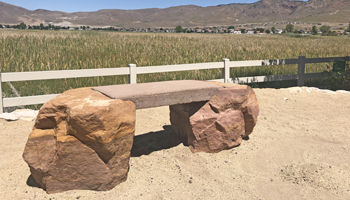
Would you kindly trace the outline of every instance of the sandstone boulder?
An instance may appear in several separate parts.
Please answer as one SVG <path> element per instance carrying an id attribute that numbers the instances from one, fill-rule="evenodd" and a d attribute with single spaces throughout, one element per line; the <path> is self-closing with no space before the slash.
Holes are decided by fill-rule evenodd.
<path id="1" fill-rule="evenodd" d="M 49 193 L 53 193 L 76 189 L 83 189 L 103 191 L 112 189 L 116 185 L 126 180 L 129 167 L 129 159 L 134 137 L 135 125 L 135 104 L 129 101 L 113 100 L 89 88 L 81 88 L 67 91 L 48 102 L 43 105 L 39 112 L 32 132 L 29 136 L 23 155 L 24 160 L 28 163 L 32 175 L 38 184 Z"/>
<path id="2" fill-rule="evenodd" d="M 175 105 L 170 105 L 170 119 L 174 132 L 182 138 L 189 146 L 192 152 L 208 152 L 213 153 L 232 148 L 241 144 L 242 139 L 252 133 L 253 129 L 256 124 L 259 111 L 258 101 L 254 92 L 249 86 L 230 84 L 213 83 L 215 84 L 223 86 L 223 88 L 218 90 L 209 101 L 201 102 L 197 102 Z"/>

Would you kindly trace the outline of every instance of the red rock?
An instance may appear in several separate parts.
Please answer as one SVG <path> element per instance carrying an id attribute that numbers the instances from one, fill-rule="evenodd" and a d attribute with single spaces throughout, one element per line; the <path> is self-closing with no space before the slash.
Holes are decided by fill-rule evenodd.
<path id="1" fill-rule="evenodd" d="M 209 101 L 175 105 L 170 106 L 170 120 L 175 133 L 186 140 L 192 152 L 209 152 L 213 153 L 232 148 L 241 144 L 242 138 L 246 137 L 251 134 L 256 123 L 259 112 L 259 108 L 256 96 L 254 92 L 249 86 L 229 84 L 223 84 L 215 83 L 224 87 L 224 88 L 218 90 Z"/>
<path id="2" fill-rule="evenodd" d="M 61 192 L 74 189 L 85 189 L 102 191 L 111 189 L 116 185 L 126 180 L 129 167 L 130 152 L 132 147 L 135 128 L 135 106 L 131 101 L 113 100 L 89 88 L 82 88 L 67 91 L 43 105 L 39 112 L 37 119 L 32 132 L 29 137 L 23 155 L 24 160 L 28 163 L 32 174 L 38 184 L 49 193 Z"/>

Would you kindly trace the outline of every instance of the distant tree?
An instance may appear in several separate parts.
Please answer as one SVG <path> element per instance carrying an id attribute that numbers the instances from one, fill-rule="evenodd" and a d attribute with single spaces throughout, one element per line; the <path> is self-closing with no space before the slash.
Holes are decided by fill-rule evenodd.
<path id="1" fill-rule="evenodd" d="M 293 32 L 294 29 L 294 25 L 290 24 L 287 24 L 286 27 L 286 31 L 289 32 Z"/>
<path id="2" fill-rule="evenodd" d="M 25 23 L 21 22 L 19 26 L 17 27 L 20 29 L 26 29 L 27 27 Z"/>
<path id="3" fill-rule="evenodd" d="M 346 30 L 348 32 L 350 32 L 350 21 L 348 27 Z"/>
<path id="4" fill-rule="evenodd" d="M 176 26 L 175 30 L 177 34 L 178 33 L 183 32 L 183 30 L 182 26 Z"/>
<path id="5" fill-rule="evenodd" d="M 73 29 L 78 30 L 79 30 L 79 27 L 76 27 Z"/>
<path id="6" fill-rule="evenodd" d="M 338 33 L 335 31 L 329 31 L 327 35 L 328 36 L 338 36 Z"/>
<path id="7" fill-rule="evenodd" d="M 264 31 L 268 34 L 270 34 L 271 31 L 268 29 L 267 29 Z"/>
<path id="8" fill-rule="evenodd" d="M 83 28 L 81 29 L 86 30 L 86 27 L 84 26 L 81 27 Z"/>
<path id="9" fill-rule="evenodd" d="M 241 29 L 241 33 L 244 34 L 246 30 L 247 29 Z"/>
<path id="10" fill-rule="evenodd" d="M 271 30 L 273 34 L 275 34 L 276 28 L 274 27 L 272 27 Z"/>
<path id="11" fill-rule="evenodd" d="M 44 28 L 44 26 L 41 22 L 40 27 L 40 29 L 43 30 Z"/>
<path id="12" fill-rule="evenodd" d="M 262 28 L 257 28 L 252 30 L 256 31 L 254 32 L 260 31 L 258 32 L 262 33 L 266 30 Z"/>
<path id="13" fill-rule="evenodd" d="M 318 30 L 316 26 L 313 26 L 312 29 L 311 33 L 313 34 L 311 35 L 318 35 Z"/>
<path id="14" fill-rule="evenodd" d="M 3 28 L 3 25 L 0 24 L 0 28 Z"/>
<path id="15" fill-rule="evenodd" d="M 235 27 L 233 26 L 229 26 L 228 29 L 235 29 Z"/>
<path id="16" fill-rule="evenodd" d="M 325 25 L 321 27 L 320 28 L 320 29 L 322 33 L 322 35 L 327 35 L 329 32 L 331 28 L 330 26 L 325 26 Z"/>

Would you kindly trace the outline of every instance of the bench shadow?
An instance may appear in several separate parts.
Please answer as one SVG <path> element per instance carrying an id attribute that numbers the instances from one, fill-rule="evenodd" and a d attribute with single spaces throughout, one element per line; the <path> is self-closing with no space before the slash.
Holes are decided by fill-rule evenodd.
<path id="1" fill-rule="evenodd" d="M 143 155 L 148 155 L 153 152 L 171 148 L 176 146 L 182 143 L 181 139 L 176 136 L 171 127 L 171 125 L 162 126 L 164 130 L 155 132 L 151 132 L 141 135 L 135 136 L 133 146 L 131 152 L 131 156 L 134 157 L 139 157 Z"/>

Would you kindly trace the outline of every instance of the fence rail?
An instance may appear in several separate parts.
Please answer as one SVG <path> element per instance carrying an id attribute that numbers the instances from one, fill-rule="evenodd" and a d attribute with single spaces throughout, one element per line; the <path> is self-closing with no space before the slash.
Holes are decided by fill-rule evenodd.
<path id="1" fill-rule="evenodd" d="M 305 56 L 298 56 L 300 57 L 296 59 L 258 60 L 244 61 L 231 61 L 228 59 L 223 59 L 222 62 L 200 63 L 193 64 L 171 65 L 138 67 L 134 64 L 129 64 L 129 67 L 115 68 L 92 69 L 74 70 L 40 71 L 28 72 L 12 72 L 0 73 L 0 113 L 3 113 L 3 108 L 17 106 L 39 104 L 44 103 L 56 97 L 58 94 L 31 96 L 21 97 L 3 98 L 2 95 L 1 83 L 6 82 L 25 81 L 54 79 L 77 78 L 103 76 L 129 75 L 129 84 L 137 84 L 137 74 L 143 74 L 169 72 L 194 70 L 209 69 L 222 69 L 222 79 L 217 79 L 215 80 L 227 83 L 240 83 L 263 82 L 273 81 L 298 80 L 298 86 L 303 86 L 305 79 L 322 77 L 322 73 L 309 73 L 305 74 L 305 64 L 341 61 L 350 61 L 350 57 L 336 57 L 314 58 L 305 58 Z M 275 65 L 288 65 L 290 64 L 298 64 L 298 74 L 275 75 L 265 76 L 244 77 L 230 78 L 230 68 Z"/>

